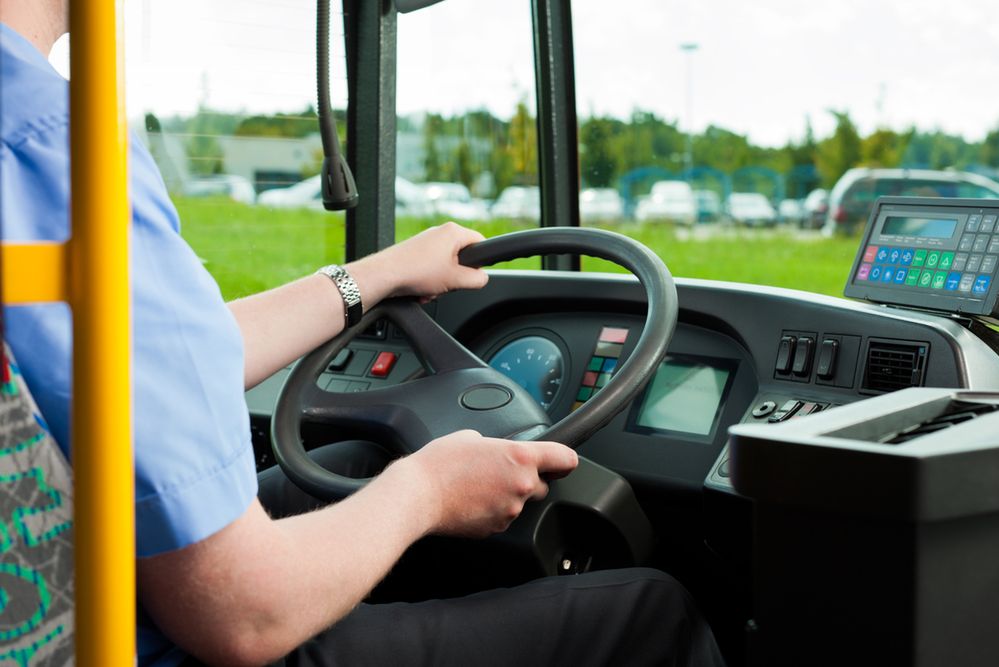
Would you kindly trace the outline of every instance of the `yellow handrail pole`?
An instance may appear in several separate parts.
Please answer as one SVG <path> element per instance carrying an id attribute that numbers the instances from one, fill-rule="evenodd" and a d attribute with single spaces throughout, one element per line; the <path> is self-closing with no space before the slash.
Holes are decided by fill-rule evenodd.
<path id="1" fill-rule="evenodd" d="M 130 365 L 131 343 L 129 300 L 129 208 L 126 167 L 128 144 L 124 104 L 122 1 L 70 2 L 71 52 L 70 112 L 71 128 L 72 237 L 70 243 L 70 288 L 74 330 L 72 458 L 75 488 L 76 632 L 76 661 L 82 667 L 126 666 L 135 664 L 135 544 Z"/>

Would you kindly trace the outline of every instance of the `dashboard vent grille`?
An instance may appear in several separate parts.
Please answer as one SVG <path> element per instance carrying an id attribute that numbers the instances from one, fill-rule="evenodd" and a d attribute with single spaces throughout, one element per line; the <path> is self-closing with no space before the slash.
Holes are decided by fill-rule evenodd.
<path id="1" fill-rule="evenodd" d="M 922 385 L 927 353 L 928 345 L 916 343 L 892 343 L 881 341 L 870 341 L 863 384 L 863 389 L 870 392 L 885 393 L 900 389 Z"/>

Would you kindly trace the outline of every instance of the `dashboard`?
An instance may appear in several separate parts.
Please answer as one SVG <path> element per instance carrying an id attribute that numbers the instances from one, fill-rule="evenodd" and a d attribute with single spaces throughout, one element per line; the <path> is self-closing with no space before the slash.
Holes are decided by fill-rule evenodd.
<path id="1" fill-rule="evenodd" d="M 676 281 L 681 315 L 665 361 L 643 392 L 607 425 L 579 448 L 581 454 L 633 481 L 639 481 L 667 493 L 699 493 L 706 487 L 731 494 L 726 445 L 728 427 L 741 422 L 774 422 L 795 419 L 909 385 L 994 390 L 999 382 L 999 356 L 957 320 L 912 310 L 859 303 L 791 290 L 682 279 Z M 451 293 L 426 306 L 437 322 L 478 356 L 525 387 L 556 422 L 599 391 L 631 351 L 644 322 L 644 291 L 632 277 L 607 274 L 493 271 L 489 285 L 481 291 Z M 405 382 L 424 371 L 401 332 L 391 322 L 381 322 L 351 343 L 319 381 L 329 391 L 354 392 Z M 269 463 L 266 427 L 286 370 L 246 394 L 262 465 Z"/>

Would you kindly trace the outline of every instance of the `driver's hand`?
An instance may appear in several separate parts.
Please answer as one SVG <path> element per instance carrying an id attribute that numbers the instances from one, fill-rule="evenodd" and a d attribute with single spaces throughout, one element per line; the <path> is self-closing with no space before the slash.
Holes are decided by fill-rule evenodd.
<path id="1" fill-rule="evenodd" d="M 450 222 L 428 229 L 400 243 L 346 266 L 361 288 L 363 303 L 372 305 L 384 298 L 396 296 L 417 296 L 426 301 L 452 290 L 482 288 L 489 278 L 483 270 L 461 266 L 458 262 L 458 251 L 469 245 L 484 240 L 483 234 Z"/>
<path id="2" fill-rule="evenodd" d="M 576 468 L 579 461 L 575 451 L 559 443 L 543 441 L 518 442 L 482 436 L 475 431 L 464 430 L 434 440 L 417 452 L 396 463 L 398 467 L 408 466 L 410 473 L 421 477 L 428 495 L 428 506 L 432 512 L 430 533 L 480 537 L 505 530 L 520 513 L 527 500 L 544 498 L 549 487 L 542 477 L 549 479 L 563 477 Z"/>

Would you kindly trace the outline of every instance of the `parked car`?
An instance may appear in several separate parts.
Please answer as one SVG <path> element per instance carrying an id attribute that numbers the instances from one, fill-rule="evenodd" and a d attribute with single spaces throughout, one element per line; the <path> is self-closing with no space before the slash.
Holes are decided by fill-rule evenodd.
<path id="1" fill-rule="evenodd" d="M 853 233 L 867 222 L 875 202 L 880 196 L 910 196 L 978 198 L 999 198 L 999 183 L 983 176 L 969 172 L 894 168 L 889 169 L 856 168 L 846 171 L 832 189 L 829 196 L 829 207 L 823 228 L 823 234 Z"/>
<path id="2" fill-rule="evenodd" d="M 607 222 L 621 220 L 624 216 L 624 202 L 617 190 L 610 188 L 589 188 L 581 191 L 579 204 L 580 218 L 582 222 Z"/>
<path id="3" fill-rule="evenodd" d="M 424 189 L 408 180 L 397 176 L 395 180 L 395 218 L 403 217 L 424 218 L 432 217 L 435 212 L 434 205 L 427 196 Z"/>
<path id="4" fill-rule="evenodd" d="M 251 182 L 242 176 L 227 174 L 217 174 L 190 179 L 184 183 L 182 191 L 185 196 L 196 197 L 224 196 L 241 203 L 252 204 L 256 202 L 256 192 Z"/>
<path id="5" fill-rule="evenodd" d="M 802 219 L 802 228 L 818 229 L 823 226 L 828 208 L 828 191 L 820 188 L 810 191 L 803 201 L 804 215 Z"/>
<path id="6" fill-rule="evenodd" d="M 436 214 L 453 220 L 468 221 L 485 221 L 490 219 L 490 211 L 483 200 L 473 198 L 469 190 L 463 183 L 429 182 L 422 185 L 423 192 L 431 203 Z"/>
<path id="7" fill-rule="evenodd" d="M 256 201 L 260 205 L 275 208 L 307 208 L 322 209 L 321 177 L 317 175 L 285 188 L 275 188 L 262 192 Z M 432 217 L 435 211 L 433 204 L 427 197 L 422 188 L 401 177 L 396 177 L 395 186 L 395 216 Z"/>
<path id="8" fill-rule="evenodd" d="M 805 212 L 803 204 L 803 200 L 795 199 L 784 199 L 779 202 L 777 209 L 778 219 L 781 223 L 788 223 L 796 225 L 800 225 L 804 218 Z"/>
<path id="9" fill-rule="evenodd" d="M 540 189 L 536 186 L 509 186 L 502 191 L 491 209 L 491 215 L 495 218 L 503 218 L 517 220 L 540 220 Z"/>
<path id="10" fill-rule="evenodd" d="M 316 175 L 290 186 L 278 188 L 274 188 L 261 192 L 257 200 L 257 204 L 277 208 L 286 208 L 303 207 L 322 208 L 320 175 Z"/>
<path id="11" fill-rule="evenodd" d="M 769 201 L 762 193 L 732 193 L 729 197 L 727 203 L 727 213 L 733 221 L 739 224 L 750 226 L 763 226 L 776 224 L 777 213 Z"/>
<path id="12" fill-rule="evenodd" d="M 670 221 L 682 224 L 693 224 L 697 218 L 697 206 L 693 191 L 689 183 L 681 181 L 661 181 L 654 184 L 649 195 L 640 199 L 635 211 L 635 217 L 639 222 L 654 221 Z"/>
<path id="13" fill-rule="evenodd" d="M 720 196 L 715 192 L 711 190 L 696 190 L 694 193 L 697 211 L 697 222 L 710 222 L 718 220 L 722 215 L 722 205 Z"/>

